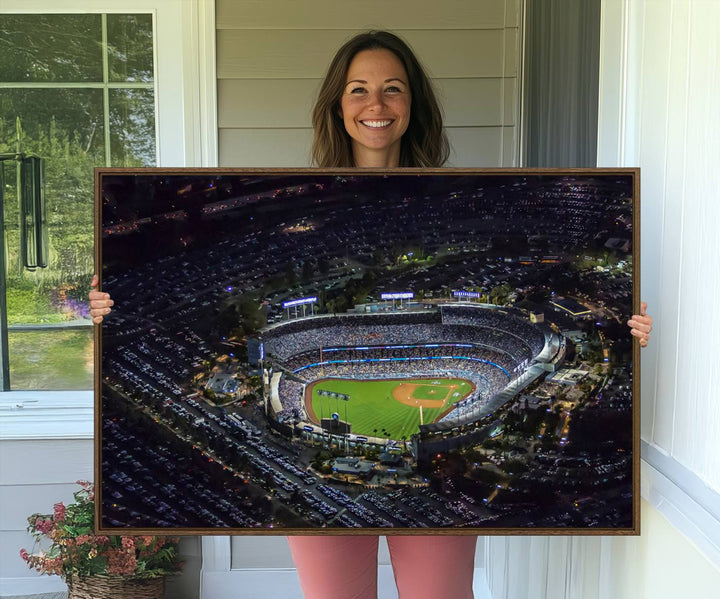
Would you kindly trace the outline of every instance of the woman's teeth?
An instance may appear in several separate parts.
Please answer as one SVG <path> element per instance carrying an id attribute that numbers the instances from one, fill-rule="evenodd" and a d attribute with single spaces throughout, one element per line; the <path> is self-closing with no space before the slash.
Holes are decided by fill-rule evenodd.
<path id="1" fill-rule="evenodd" d="M 363 124 L 369 127 L 374 128 L 379 128 L 387 126 L 393 121 L 389 120 L 383 120 L 381 121 L 362 121 Z"/>

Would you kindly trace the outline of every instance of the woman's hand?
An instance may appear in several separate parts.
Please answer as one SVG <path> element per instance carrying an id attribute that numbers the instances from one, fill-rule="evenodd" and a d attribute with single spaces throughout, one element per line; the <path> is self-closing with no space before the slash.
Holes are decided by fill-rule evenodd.
<path id="1" fill-rule="evenodd" d="M 650 333 L 652 329 L 653 318 L 646 314 L 647 302 L 641 302 L 641 310 L 639 315 L 633 315 L 627 323 L 631 329 L 630 333 L 634 336 L 638 338 L 641 347 L 646 347 L 648 343 Z"/>
<path id="2" fill-rule="evenodd" d="M 93 289 L 89 292 L 90 314 L 94 324 L 100 324 L 103 320 L 104 316 L 110 313 L 114 302 L 108 293 L 101 292 L 96 290 L 98 283 L 98 279 L 97 275 L 94 275 L 91 285 Z"/>

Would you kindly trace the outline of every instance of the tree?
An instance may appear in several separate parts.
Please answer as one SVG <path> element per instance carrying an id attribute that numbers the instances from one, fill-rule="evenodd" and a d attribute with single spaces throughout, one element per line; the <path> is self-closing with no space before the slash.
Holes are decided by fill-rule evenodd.
<path id="1" fill-rule="evenodd" d="M 284 273 L 284 282 L 286 287 L 290 288 L 294 287 L 297 283 L 297 275 L 294 268 L 294 265 L 289 263 L 286 267 Z"/>
<path id="2" fill-rule="evenodd" d="M 239 323 L 239 314 L 236 306 L 232 305 L 226 305 L 221 311 L 217 318 L 216 322 L 220 335 L 228 335 L 231 330 L 237 328 Z"/>
<path id="3" fill-rule="evenodd" d="M 149 89 L 113 89 L 110 98 L 110 131 L 106 130 L 102 90 L 86 88 L 6 88 L 0 96 L 0 154 L 19 151 L 45 158 L 45 192 L 50 251 L 48 268 L 29 273 L 20 265 L 17 194 L 12 183 L 4 188 L 8 283 L 9 322 L 53 322 L 76 317 L 86 311 L 86 298 L 93 269 L 94 166 L 106 165 L 105 140 L 109 141 L 112 166 L 152 166 L 155 160 L 155 135 L 152 60 L 153 31 L 151 15 L 108 15 L 108 45 L 110 76 L 113 81 L 148 82 Z M 100 15 L 62 14 L 3 15 L 0 25 L 3 60 L 0 66 L 0 81 L 22 83 L 103 82 L 103 62 Z M 5 182 L 15 182 L 14 163 L 5 162 Z"/>
<path id="4" fill-rule="evenodd" d="M 258 310 L 258 300 L 246 295 L 241 298 L 237 305 L 237 311 L 239 315 L 240 322 L 246 334 L 254 334 L 267 323 L 264 310 Z"/>
<path id="5" fill-rule="evenodd" d="M 494 304 L 503 305 L 507 303 L 512 289 L 507 283 L 494 287 L 490 292 L 490 301 Z"/>
<path id="6" fill-rule="evenodd" d="M 315 266 L 311 260 L 305 260 L 303 264 L 301 276 L 301 281 L 305 283 L 310 281 L 313 279 L 315 271 Z"/>

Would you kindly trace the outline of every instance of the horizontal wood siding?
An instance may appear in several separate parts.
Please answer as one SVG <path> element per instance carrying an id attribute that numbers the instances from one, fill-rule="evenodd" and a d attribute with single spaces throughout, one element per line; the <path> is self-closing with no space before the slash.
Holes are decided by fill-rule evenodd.
<path id="1" fill-rule="evenodd" d="M 20 548 L 32 549 L 33 539 L 26 531 L 27 517 L 33 513 L 52 513 L 54 504 L 61 501 L 70 503 L 73 499 L 73 492 L 80 488 L 75 484 L 79 479 L 93 480 L 93 441 L 89 439 L 49 440 L 4 440 L 0 441 L 0 536 L 0 579 L 10 579 L 36 576 L 19 557 Z"/>
<path id="2" fill-rule="evenodd" d="M 217 37 L 219 79 L 236 78 L 318 78 L 324 75 L 334 51 L 360 31 L 314 30 L 260 30 L 256 31 L 220 30 Z M 412 47 L 431 75 L 436 78 L 461 78 L 515 76 L 516 70 L 513 57 L 505 64 L 503 46 L 505 42 L 505 29 L 490 30 L 419 30 L 398 32 Z M 514 53 L 514 45 L 508 42 L 506 51 Z"/>
<path id="3" fill-rule="evenodd" d="M 260 128 L 309 128 L 311 111 L 321 83 L 319 79 L 226 79 L 218 81 L 219 129 Z M 514 105 L 516 101 L 516 78 L 463 78 L 458 79 L 440 79 L 435 81 L 439 98 L 445 113 L 445 125 L 449 127 L 515 125 Z M 478 110 L 477 106 L 483 106 L 484 110 Z M 288 102 L 289 97 L 293 99 L 292 103 Z"/>
<path id="4" fill-rule="evenodd" d="M 404 0 L 390 3 L 378 0 L 364 2 L 320 0 L 312 3 L 217 0 L 217 44 L 219 165 L 256 167 L 265 166 L 303 167 L 309 165 L 311 137 L 310 115 L 322 78 L 335 49 L 358 32 L 373 28 L 394 30 L 409 42 L 434 79 L 444 111 L 448 135 L 453 146 L 449 166 L 516 166 L 520 49 L 520 0 L 451 1 L 444 3 Z"/>
<path id="5" fill-rule="evenodd" d="M 307 167 L 310 163 L 310 146 L 312 138 L 312 132 L 311 128 L 297 129 L 282 128 L 274 129 L 258 129 L 242 128 L 240 129 L 220 129 L 219 134 L 219 165 L 229 167 Z"/>
<path id="6" fill-rule="evenodd" d="M 217 25 L 219 29 L 337 29 L 378 28 L 394 30 L 413 29 L 495 29 L 507 26 L 517 26 L 519 18 L 518 2 L 503 0 L 446 0 L 442 2 L 432 2 L 412 0 L 366 0 L 362 2 L 355 0 L 315 0 L 311 3 L 292 0 L 269 2 L 265 0 L 220 0 L 217 4 Z"/>

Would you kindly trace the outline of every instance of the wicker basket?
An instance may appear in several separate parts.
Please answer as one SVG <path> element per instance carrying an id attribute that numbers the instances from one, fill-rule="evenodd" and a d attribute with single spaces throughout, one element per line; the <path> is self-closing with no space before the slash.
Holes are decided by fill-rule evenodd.
<path id="1" fill-rule="evenodd" d="M 119 576 L 93 576 L 74 580 L 68 585 L 68 599 L 163 599 L 165 578 L 163 577 L 148 579 L 130 579 Z"/>

